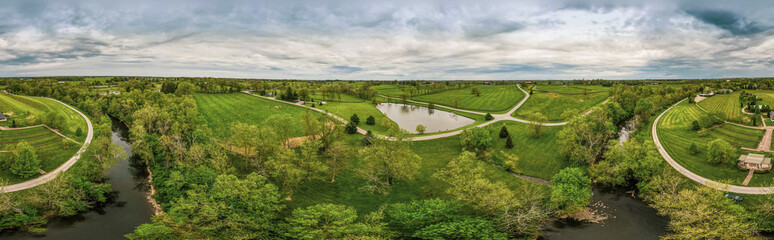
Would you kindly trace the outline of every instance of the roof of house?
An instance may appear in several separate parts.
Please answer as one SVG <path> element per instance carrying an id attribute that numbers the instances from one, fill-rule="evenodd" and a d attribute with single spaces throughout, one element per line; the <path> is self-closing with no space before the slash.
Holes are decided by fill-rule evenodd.
<path id="1" fill-rule="evenodd" d="M 739 157 L 739 161 L 741 161 L 745 163 L 754 164 L 770 164 L 771 162 L 771 158 L 765 158 L 765 156 L 761 154 L 757 154 L 751 153 L 747 155 L 742 155 Z"/>
<path id="2" fill-rule="evenodd" d="M 0 119 L 5 119 L 6 117 L 1 111 L 0 114 Z"/>

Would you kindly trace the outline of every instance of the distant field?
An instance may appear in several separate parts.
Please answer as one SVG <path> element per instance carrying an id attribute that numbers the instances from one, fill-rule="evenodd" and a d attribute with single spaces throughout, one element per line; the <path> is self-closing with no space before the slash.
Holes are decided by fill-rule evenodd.
<path id="1" fill-rule="evenodd" d="M 682 166 L 691 171 L 706 178 L 718 181 L 727 181 L 733 184 L 740 185 L 745 178 L 747 173 L 729 163 L 716 165 L 707 162 L 707 144 L 711 141 L 718 138 L 723 139 L 737 147 L 745 146 L 750 147 L 755 147 L 763 134 L 762 130 L 750 129 L 726 124 L 714 129 L 708 130 L 702 135 L 690 129 L 691 122 L 698 119 L 707 113 L 702 111 L 694 104 L 683 102 L 665 114 L 658 124 L 658 136 L 663 146 L 670 156 Z M 748 186 L 772 186 L 772 174 L 756 174 Z M 688 149 L 693 142 L 701 150 L 697 155 L 691 155 Z M 739 149 L 737 154 L 744 154 L 749 152 Z M 767 157 L 771 157 L 771 153 L 766 153 Z M 737 159 L 728 159 L 732 162 Z"/>
<path id="2" fill-rule="evenodd" d="M 403 93 L 404 93 L 397 85 L 389 84 L 382 84 L 384 85 L 371 86 L 370 88 L 376 91 L 380 94 L 397 98 Z"/>
<path id="3" fill-rule="evenodd" d="M 271 115 L 283 114 L 292 116 L 295 120 L 293 125 L 297 127 L 294 132 L 294 136 L 303 136 L 303 129 L 301 117 L 306 111 L 310 111 L 316 114 L 320 113 L 298 107 L 261 98 L 240 93 L 231 93 L 229 94 L 195 94 L 194 97 L 197 102 L 200 120 L 211 128 L 216 138 L 224 138 L 230 135 L 230 128 L 232 123 L 241 122 L 259 126 Z"/>
<path id="4" fill-rule="evenodd" d="M 724 117 L 728 121 L 744 124 L 751 124 L 749 116 L 741 112 L 741 108 L 739 100 L 739 94 L 721 94 L 706 98 L 698 103 L 698 105 L 707 111 L 711 113 L 717 113 Z"/>
<path id="5" fill-rule="evenodd" d="M 411 99 L 424 102 L 429 102 L 446 106 L 455 107 L 453 101 L 457 101 L 456 108 L 488 112 L 503 112 L 508 110 L 519 102 L 526 95 L 514 85 L 478 85 L 476 86 L 459 89 L 449 90 L 437 93 L 415 96 Z M 478 88 L 480 92 L 480 97 L 471 93 L 472 88 Z"/>
<path id="6" fill-rule="evenodd" d="M 64 129 L 61 129 L 61 133 L 80 142 L 84 141 L 88 130 L 86 122 L 83 117 L 67 107 L 57 102 L 50 99 L 34 97 L 0 94 L 0 112 L 7 113 L 13 113 L 11 118 L 8 121 L 0 122 L 0 126 L 11 126 L 13 120 L 19 127 L 24 126 L 40 124 L 40 118 L 45 114 L 49 112 L 55 112 L 64 117 L 66 122 L 62 125 Z M 81 128 L 83 134 L 80 137 L 75 134 L 77 128 Z"/>
<path id="7" fill-rule="evenodd" d="M 522 118 L 523 118 L 535 112 L 539 112 L 546 116 L 548 120 L 553 122 L 566 120 L 560 116 L 567 110 L 575 111 L 580 114 L 605 101 L 609 96 L 609 88 L 598 86 L 570 86 L 548 85 L 536 85 L 530 98 L 513 115 Z"/>
<path id="8" fill-rule="evenodd" d="M 526 128 L 526 124 L 512 121 L 505 122 L 492 124 L 486 127 L 493 132 L 494 146 L 494 157 L 504 161 L 509 156 L 514 156 L 518 158 L 517 164 L 513 167 L 513 171 L 517 173 L 549 180 L 562 169 L 568 167 L 569 163 L 558 153 L 557 139 L 556 135 L 563 127 L 544 127 L 544 131 L 540 138 L 536 138 L 527 132 Z M 504 147 L 506 140 L 497 135 L 503 123 L 505 124 L 512 138 L 514 146 L 511 150 Z"/>
<path id="9" fill-rule="evenodd" d="M 75 154 L 81 145 L 71 142 L 65 143 L 66 140 L 60 136 L 43 127 L 36 127 L 34 128 L 15 130 L 6 130 L 0 131 L 0 150 L 11 151 L 20 141 L 26 141 L 35 148 L 36 154 L 41 161 L 42 165 L 41 169 L 48 172 L 58 167 Z M 0 168 L 0 178 L 11 183 L 17 183 L 29 180 L 20 178 L 13 174 L 9 168 Z M 12 158 L 14 155 L 10 152 L 0 152 L 0 156 Z"/>

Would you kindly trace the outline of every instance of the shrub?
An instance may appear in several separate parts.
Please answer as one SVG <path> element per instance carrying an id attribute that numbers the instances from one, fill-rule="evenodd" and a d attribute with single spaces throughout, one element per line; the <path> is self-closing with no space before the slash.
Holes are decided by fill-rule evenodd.
<path id="1" fill-rule="evenodd" d="M 83 133 L 81 128 L 80 127 L 76 129 L 75 135 L 79 137 L 82 136 Z"/>
<path id="2" fill-rule="evenodd" d="M 426 127 L 424 125 L 420 124 L 416 126 L 416 131 L 420 134 L 422 134 L 426 131 Z"/>
<path id="3" fill-rule="evenodd" d="M 501 129 L 499 133 L 499 137 L 501 138 L 505 138 L 509 136 L 509 133 L 505 125 L 504 124 L 501 128 Z"/>
<path id="4" fill-rule="evenodd" d="M 364 137 L 363 142 L 363 143 L 365 146 L 369 146 L 373 144 L 373 138 L 372 140 L 373 135 L 372 131 L 368 130 Z"/>
<path id="5" fill-rule="evenodd" d="M 359 116 L 358 118 L 357 114 L 353 114 L 350 118 L 350 122 L 354 123 L 354 125 L 358 125 L 360 123 Z"/>
<path id="6" fill-rule="evenodd" d="M 510 149 L 514 148 L 512 147 L 514 146 L 512 141 L 511 136 L 508 136 L 505 144 L 505 148 Z"/>
<path id="7" fill-rule="evenodd" d="M 689 151 L 691 155 L 695 155 L 698 154 L 699 151 L 697 146 L 696 143 L 692 143 L 689 148 Z"/>
<path id="8" fill-rule="evenodd" d="M 733 159 L 736 153 L 736 149 L 727 142 L 721 139 L 717 139 L 710 142 L 707 147 L 708 151 L 708 161 L 715 164 L 719 163 L 726 162 L 730 159 Z"/>
<path id="9" fill-rule="evenodd" d="M 697 120 L 694 120 L 692 123 L 692 130 L 697 131 L 701 129 L 701 126 Z"/>
<path id="10" fill-rule="evenodd" d="M 366 121 L 366 124 L 369 125 L 375 125 L 375 118 L 373 116 L 369 116 Z"/>
<path id="11" fill-rule="evenodd" d="M 353 122 L 349 122 L 345 127 L 345 129 L 346 133 L 350 134 L 354 134 L 357 133 L 357 125 Z"/>
<path id="12" fill-rule="evenodd" d="M 489 113 L 488 112 L 485 116 L 485 120 L 490 121 L 488 120 L 492 120 L 495 118 Z"/>

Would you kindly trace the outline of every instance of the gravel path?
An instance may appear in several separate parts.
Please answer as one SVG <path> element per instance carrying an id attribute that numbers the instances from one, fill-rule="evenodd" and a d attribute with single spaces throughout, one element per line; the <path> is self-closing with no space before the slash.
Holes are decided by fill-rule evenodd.
<path id="1" fill-rule="evenodd" d="M 657 129 L 660 118 L 667 112 L 687 99 L 683 99 L 661 113 L 654 121 L 652 129 L 652 134 L 653 140 L 656 145 L 659 152 L 666 161 L 676 170 L 688 178 L 696 182 L 712 188 L 724 191 L 743 194 L 770 194 L 774 193 L 774 187 L 748 187 L 732 185 L 717 182 L 707 179 L 688 170 L 680 165 L 668 154 L 659 141 Z"/>
<path id="2" fill-rule="evenodd" d="M 87 123 L 88 129 L 87 137 L 83 144 L 76 154 L 63 164 L 54 170 L 40 177 L 17 184 L 9 185 L 0 187 L 0 193 L 20 191 L 38 186 L 53 180 L 58 174 L 67 170 L 75 164 L 86 150 L 90 144 L 93 138 L 93 128 L 92 123 L 87 116 L 78 110 L 56 99 L 46 98 L 57 102 L 73 110 L 83 117 Z"/>

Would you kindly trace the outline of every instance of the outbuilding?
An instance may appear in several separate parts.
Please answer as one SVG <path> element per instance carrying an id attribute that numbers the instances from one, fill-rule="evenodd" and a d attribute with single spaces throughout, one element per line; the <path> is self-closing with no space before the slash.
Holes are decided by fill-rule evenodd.
<path id="1" fill-rule="evenodd" d="M 739 167 L 746 169 L 761 171 L 769 171 L 772 167 L 771 162 L 771 158 L 767 158 L 761 154 L 757 154 L 751 153 L 747 155 L 741 155 L 738 160 L 739 160 Z"/>
<path id="2" fill-rule="evenodd" d="M 7 117 L 2 113 L 0 111 L 0 122 L 3 121 L 7 121 Z"/>

